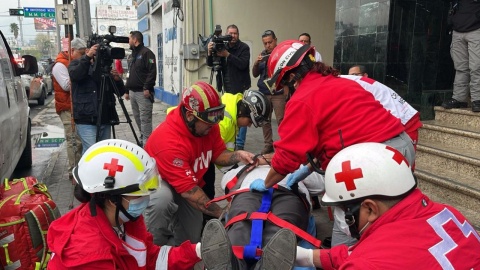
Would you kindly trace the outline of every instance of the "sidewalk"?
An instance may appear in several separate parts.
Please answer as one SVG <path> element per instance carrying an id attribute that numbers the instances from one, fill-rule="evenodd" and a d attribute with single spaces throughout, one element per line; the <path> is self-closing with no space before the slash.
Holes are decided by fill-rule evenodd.
<path id="1" fill-rule="evenodd" d="M 57 151 L 53 153 L 49 164 L 42 177 L 59 209 L 62 215 L 66 213 L 71 209 L 70 206 L 76 207 L 79 203 L 73 196 L 73 186 L 68 178 L 68 160 L 65 148 L 65 142 Z M 313 211 L 317 225 L 317 237 L 320 239 L 331 235 L 331 229 L 333 224 L 328 218 L 326 208 L 323 208 Z M 263 148 L 263 133 L 261 128 L 255 128 L 253 127 L 248 129 L 245 150 L 255 153 L 259 153 Z M 155 127 L 165 120 L 167 105 L 156 100 L 153 107 L 153 126 Z M 126 123 L 122 123 L 115 127 L 116 138 L 125 140 L 135 142 L 134 137 L 129 125 Z M 217 169 L 216 174 L 216 196 L 220 196 L 224 194 L 220 186 L 222 174 Z M 127 110 L 132 122 L 138 137 L 139 135 L 131 110 L 130 102 L 124 101 Z M 117 104 L 117 110 L 121 122 L 125 122 L 126 118 L 119 104 Z M 274 131 L 274 140 L 278 140 L 278 135 L 276 134 L 277 126 L 275 119 L 272 123 Z M 51 102 L 48 107 L 54 108 L 54 102 Z M 62 127 L 60 119 L 57 124 Z"/>

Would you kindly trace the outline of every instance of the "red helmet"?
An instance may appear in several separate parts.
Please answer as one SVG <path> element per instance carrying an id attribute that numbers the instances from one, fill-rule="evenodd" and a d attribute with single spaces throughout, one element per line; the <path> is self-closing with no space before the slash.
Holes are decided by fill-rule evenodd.
<path id="1" fill-rule="evenodd" d="M 214 87 L 207 83 L 202 81 L 198 81 L 188 88 L 184 90 L 182 98 L 182 105 L 189 111 L 193 112 L 194 116 L 206 123 L 212 124 L 216 124 L 222 120 L 224 116 L 224 111 L 225 105 L 221 103 L 220 97 L 218 93 Z"/>
<path id="2" fill-rule="evenodd" d="M 280 90 L 283 86 L 284 83 L 282 83 L 283 78 L 286 73 L 300 65 L 305 56 L 309 53 L 313 57 L 312 61 L 315 62 L 315 48 L 301 42 L 297 40 L 286 40 L 277 45 L 270 55 L 267 65 L 268 67 L 268 78 L 265 82 L 271 91 Z"/>

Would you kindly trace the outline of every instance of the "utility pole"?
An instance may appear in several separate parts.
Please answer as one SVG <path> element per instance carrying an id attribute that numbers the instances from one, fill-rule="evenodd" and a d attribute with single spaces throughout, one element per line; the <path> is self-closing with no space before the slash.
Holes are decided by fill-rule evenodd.
<path id="1" fill-rule="evenodd" d="M 20 42 L 21 44 L 19 45 L 24 46 L 23 31 L 23 27 L 22 23 L 23 19 L 23 16 L 18 16 L 19 26 L 21 27 L 19 27 L 21 42 Z M 18 8 L 22 8 L 21 5 L 20 0 L 18 0 Z"/>
<path id="2" fill-rule="evenodd" d="M 73 25 L 65 25 L 65 37 L 69 38 L 71 41 L 74 37 L 73 32 Z M 63 0 L 62 4 L 71 4 L 71 0 Z"/>
<path id="3" fill-rule="evenodd" d="M 56 20 L 56 38 L 57 52 L 61 52 L 61 44 L 60 39 L 61 41 L 60 34 L 60 28 L 58 23 Z M 54 6 L 55 8 L 57 4 L 57 0 L 53 0 L 54 2 Z"/>
<path id="4" fill-rule="evenodd" d="M 77 32 L 81 38 L 89 37 L 92 33 L 91 19 L 90 8 L 89 0 L 82 0 L 80 1 L 76 1 L 76 16 Z"/>

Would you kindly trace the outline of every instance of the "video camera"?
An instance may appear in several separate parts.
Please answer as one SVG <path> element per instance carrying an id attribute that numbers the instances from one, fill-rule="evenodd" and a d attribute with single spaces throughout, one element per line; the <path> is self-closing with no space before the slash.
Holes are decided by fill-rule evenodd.
<path id="1" fill-rule="evenodd" d="M 216 25 L 216 27 L 214 33 L 211 38 L 211 41 L 215 43 L 213 48 L 212 51 L 214 53 L 220 52 L 226 49 L 226 44 L 233 39 L 231 35 L 227 35 L 221 36 L 222 30 L 220 25 Z"/>
<path id="2" fill-rule="evenodd" d="M 114 59 L 123 59 L 125 56 L 125 49 L 118 47 L 112 47 L 109 42 L 124 43 L 129 43 L 129 38 L 124 36 L 115 36 L 114 34 L 116 31 L 116 26 L 109 26 L 108 30 L 110 34 L 104 35 L 92 34 L 87 41 L 87 45 L 89 48 L 95 44 L 99 44 L 96 55 L 96 58 L 94 66 L 94 72 L 98 65 L 107 72 L 109 72 Z"/>

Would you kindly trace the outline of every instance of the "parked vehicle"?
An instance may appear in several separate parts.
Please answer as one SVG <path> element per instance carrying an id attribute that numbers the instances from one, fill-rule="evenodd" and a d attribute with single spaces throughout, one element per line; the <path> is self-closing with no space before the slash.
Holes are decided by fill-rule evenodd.
<path id="1" fill-rule="evenodd" d="M 38 67 L 36 58 L 29 55 L 22 56 L 23 61 L 21 66 L 15 62 L 13 55 L 1 30 L 0 33 L 0 182 L 11 176 L 15 168 L 26 168 L 31 167 L 32 163 L 31 130 L 31 122 L 29 116 L 30 110 L 24 87 L 22 87 L 22 80 L 20 76 L 23 74 L 34 74 L 38 72 Z"/>
<path id="2" fill-rule="evenodd" d="M 37 64 L 37 72 L 33 74 L 27 74 L 21 75 L 23 85 L 27 94 L 29 100 L 37 100 L 38 105 L 44 105 L 46 100 L 47 96 L 53 93 L 53 84 L 50 76 L 46 74 L 45 70 L 41 64 Z"/>

